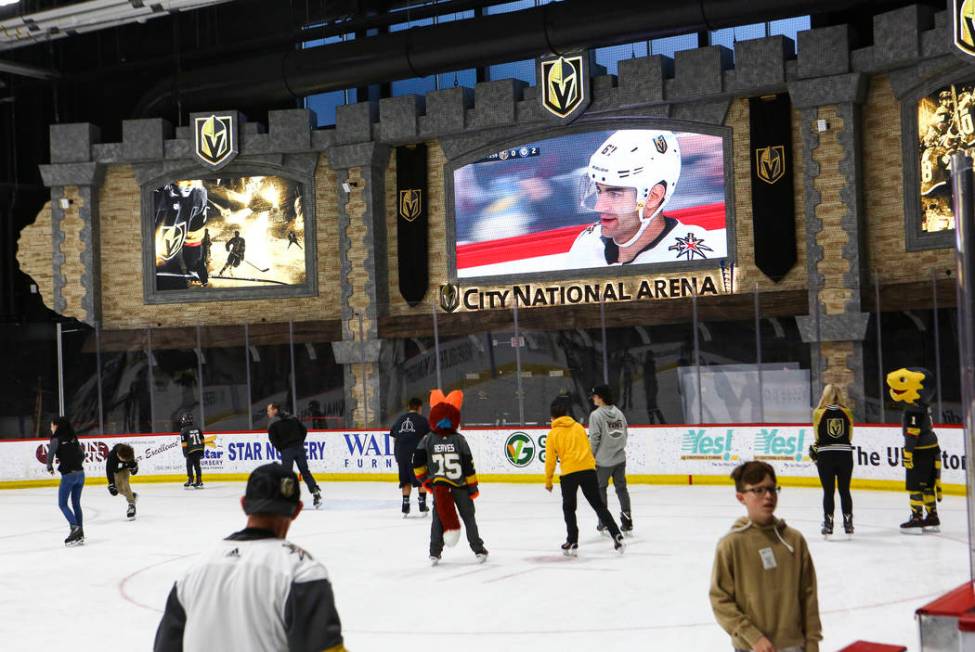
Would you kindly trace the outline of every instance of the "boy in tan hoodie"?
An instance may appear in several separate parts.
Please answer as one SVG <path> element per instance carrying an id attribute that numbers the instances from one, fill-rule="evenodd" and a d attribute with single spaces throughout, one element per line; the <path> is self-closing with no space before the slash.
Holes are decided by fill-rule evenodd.
<path id="1" fill-rule="evenodd" d="M 739 518 L 729 533 L 719 541 L 713 566 L 710 598 L 716 621 L 728 632 L 736 651 L 771 652 L 818 652 L 822 637 L 818 606 L 815 569 L 805 540 L 800 533 L 774 516 L 779 490 L 774 469 L 765 462 L 751 461 L 738 466 L 730 475 L 735 482 L 737 499 L 747 509 L 747 517 Z"/>
<path id="2" fill-rule="evenodd" d="M 584 428 L 570 416 L 567 400 L 560 397 L 551 402 L 552 428 L 546 438 L 545 487 L 550 493 L 553 489 L 553 479 L 557 459 L 561 465 L 560 485 L 563 499 L 563 510 L 567 531 L 567 540 L 561 547 L 565 556 L 576 556 L 578 548 L 578 527 L 576 518 L 577 492 L 581 487 L 584 496 L 603 523 L 607 524 L 614 542 L 614 548 L 622 554 L 624 548 L 623 535 L 600 496 L 596 470 L 596 463 Z"/>

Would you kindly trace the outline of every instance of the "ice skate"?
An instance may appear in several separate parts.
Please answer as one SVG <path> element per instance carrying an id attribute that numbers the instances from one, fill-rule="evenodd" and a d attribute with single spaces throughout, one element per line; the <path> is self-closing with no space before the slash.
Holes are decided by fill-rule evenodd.
<path id="1" fill-rule="evenodd" d="M 940 520 L 937 512 L 929 512 L 922 522 L 922 531 L 928 533 L 936 533 L 940 532 Z"/>
<path id="2" fill-rule="evenodd" d="M 610 536 L 607 526 L 600 522 L 598 522 L 596 528 L 597 532 L 605 536 Z"/>
<path id="3" fill-rule="evenodd" d="M 313 494 L 313 507 L 316 509 L 320 509 L 322 505 L 322 499 L 320 490 L 316 490 Z"/>
<path id="4" fill-rule="evenodd" d="M 196 482 L 192 484 L 193 488 L 198 490 L 204 488 L 204 484 L 203 484 L 202 480 L 197 480 Z"/>
<path id="5" fill-rule="evenodd" d="M 621 530 L 625 536 L 632 536 L 633 524 L 630 514 L 625 512 L 621 512 L 620 514 Z"/>
<path id="6" fill-rule="evenodd" d="M 404 519 L 408 517 L 411 510 L 409 500 L 407 497 L 404 497 L 402 502 L 401 511 Z"/>
<path id="7" fill-rule="evenodd" d="M 82 526 L 72 526 L 70 533 L 64 541 L 66 546 L 71 547 L 81 545 L 84 543 L 84 534 Z"/>
<path id="8" fill-rule="evenodd" d="M 436 566 L 440 563 L 441 559 L 440 555 L 430 555 L 429 557 L 429 561 L 431 565 L 432 566 Z"/>
<path id="9" fill-rule="evenodd" d="M 564 555 L 568 557 L 576 557 L 578 553 L 578 544 L 573 542 L 566 542 L 561 545 L 561 549 Z"/>
<path id="10" fill-rule="evenodd" d="M 425 516 L 429 514 L 430 510 L 427 505 L 425 497 L 422 494 L 418 501 L 418 506 L 421 516 Z"/>
<path id="11" fill-rule="evenodd" d="M 850 535 L 854 533 L 853 517 L 852 514 L 843 514 L 843 525 L 845 534 Z"/>
<path id="12" fill-rule="evenodd" d="M 192 479 L 192 478 L 187 480 L 184 484 L 184 489 L 189 489 L 193 488 L 194 483 Z"/>
<path id="13" fill-rule="evenodd" d="M 134 503 L 133 504 L 129 504 L 127 510 L 126 515 L 127 519 L 131 521 L 136 519 L 136 507 Z"/>
<path id="14" fill-rule="evenodd" d="M 825 515 L 823 523 L 821 529 L 821 534 L 823 535 L 824 539 L 828 539 L 833 534 L 834 528 L 834 520 L 832 515 Z"/>
<path id="15" fill-rule="evenodd" d="M 488 551 L 484 548 L 479 551 L 475 552 L 475 556 L 478 563 L 485 563 L 489 555 Z"/>
<path id="16" fill-rule="evenodd" d="M 615 537 L 614 542 L 614 549 L 622 555 L 625 549 L 624 537 L 621 533 Z"/>
<path id="17" fill-rule="evenodd" d="M 908 521 L 905 522 L 900 525 L 901 532 L 905 534 L 923 534 L 924 519 L 922 517 L 920 512 L 912 512 L 911 516 Z"/>

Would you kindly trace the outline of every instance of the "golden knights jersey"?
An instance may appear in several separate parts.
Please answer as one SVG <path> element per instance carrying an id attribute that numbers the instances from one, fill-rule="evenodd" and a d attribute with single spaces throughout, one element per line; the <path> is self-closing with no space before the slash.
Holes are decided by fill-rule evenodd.
<path id="1" fill-rule="evenodd" d="M 471 450 L 464 436 L 458 433 L 452 433 L 444 436 L 431 431 L 422 438 L 413 456 L 413 465 L 417 479 L 428 477 L 433 484 L 446 484 L 457 487 L 462 487 L 477 482 Z"/>
<path id="2" fill-rule="evenodd" d="M 338 652 L 344 650 L 340 622 L 326 568 L 301 548 L 264 530 L 248 528 L 229 537 L 193 564 L 171 589 L 155 641 L 154 652 L 184 651 L 189 652 L 236 652 L 255 650 L 266 652 Z"/>
<path id="3" fill-rule="evenodd" d="M 197 427 L 193 426 L 184 426 L 180 431 L 181 445 L 185 456 L 194 453 L 203 453 L 205 446 L 205 440 L 203 432 Z"/>
<path id="4" fill-rule="evenodd" d="M 815 433 L 818 452 L 835 451 L 852 451 L 853 419 L 851 411 L 843 406 L 835 405 L 829 405 L 824 408 L 819 408 L 814 411 L 813 418 L 813 428 Z"/>
<path id="5" fill-rule="evenodd" d="M 581 232 L 566 255 L 568 260 L 575 267 L 595 267 L 609 265 L 691 261 L 726 257 L 726 229 L 707 230 L 695 225 L 685 225 L 670 217 L 664 217 L 666 224 L 662 233 L 653 241 L 649 243 L 631 260 L 625 263 L 619 263 L 619 248 L 613 239 L 602 237 L 602 229 L 598 221 Z"/>
<path id="6" fill-rule="evenodd" d="M 905 409 L 903 415 L 902 428 L 905 440 L 905 450 L 910 451 L 918 449 L 925 449 L 939 447 L 938 437 L 934 431 L 929 407 L 925 405 L 911 405 Z"/>

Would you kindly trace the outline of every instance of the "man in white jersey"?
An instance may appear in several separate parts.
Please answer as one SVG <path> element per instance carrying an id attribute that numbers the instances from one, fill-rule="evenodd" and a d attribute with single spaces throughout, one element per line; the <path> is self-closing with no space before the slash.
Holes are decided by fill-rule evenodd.
<path id="1" fill-rule="evenodd" d="M 579 267 L 700 260 L 712 257 L 714 251 L 711 244 L 724 244 L 724 233 L 710 233 L 701 227 L 683 224 L 677 220 L 663 214 L 663 209 L 674 195 L 681 172 L 681 153 L 676 135 L 669 131 L 647 130 L 623 130 L 612 133 L 591 156 L 582 191 L 581 205 L 599 214 L 599 219 L 579 234 L 567 255 L 572 264 Z"/>
<path id="2" fill-rule="evenodd" d="M 154 652 L 238 652 L 245 650 L 292 652 L 345 652 L 339 619 L 326 569 L 303 549 L 285 539 L 291 523 L 302 511 L 298 479 L 292 471 L 276 462 L 256 468 L 250 475 L 241 505 L 248 516 L 246 528 L 229 536 L 210 552 L 198 559 L 171 589 L 155 639 Z"/>

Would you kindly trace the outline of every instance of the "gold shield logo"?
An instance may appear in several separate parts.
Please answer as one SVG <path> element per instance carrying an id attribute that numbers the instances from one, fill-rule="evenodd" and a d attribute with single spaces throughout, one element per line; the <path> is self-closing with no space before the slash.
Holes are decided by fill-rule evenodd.
<path id="1" fill-rule="evenodd" d="M 784 146 L 780 145 L 755 149 L 756 163 L 756 173 L 759 179 L 769 184 L 774 184 L 784 176 L 785 172 L 785 155 Z"/>
<path id="2" fill-rule="evenodd" d="M 975 0 L 953 0 L 952 5 L 954 20 L 953 40 L 956 47 L 962 52 L 970 56 L 975 56 Z"/>
<path id="3" fill-rule="evenodd" d="M 170 260 L 181 251 L 187 235 L 187 226 L 185 221 L 171 226 L 164 226 L 160 228 L 160 232 L 157 248 L 157 256 L 164 260 Z"/>
<path id="4" fill-rule="evenodd" d="M 446 312 L 453 312 L 459 305 L 460 296 L 458 287 L 456 285 L 448 283 L 440 286 L 440 304 L 442 309 Z"/>
<path id="5" fill-rule="evenodd" d="M 827 420 L 827 432 L 830 437 L 837 438 L 841 437 L 844 432 L 844 423 L 842 418 L 831 418 Z"/>
<path id="6" fill-rule="evenodd" d="M 564 118 L 570 115 L 584 101 L 584 87 L 582 82 L 583 70 L 583 56 L 562 57 L 541 62 L 542 90 L 542 103 L 545 108 L 554 115 L 560 118 Z"/>
<path id="7" fill-rule="evenodd" d="M 399 191 L 399 216 L 409 222 L 413 221 L 420 215 L 422 208 L 422 191 L 419 189 L 408 189 Z"/>
<path id="8" fill-rule="evenodd" d="M 231 115 L 220 116 L 212 114 L 206 117 L 196 117 L 194 127 L 194 151 L 197 157 L 210 167 L 218 167 L 228 162 L 236 153 L 236 141 L 234 119 Z"/>

